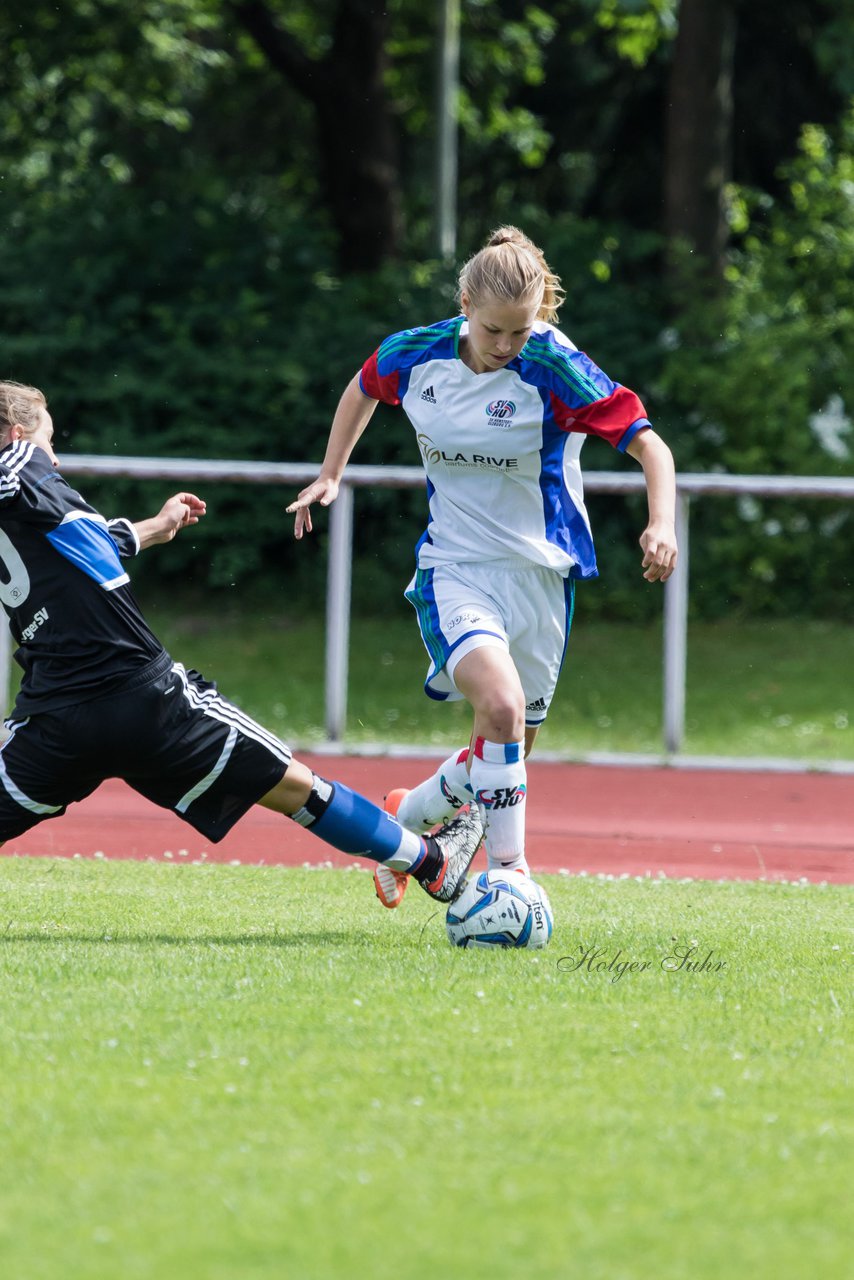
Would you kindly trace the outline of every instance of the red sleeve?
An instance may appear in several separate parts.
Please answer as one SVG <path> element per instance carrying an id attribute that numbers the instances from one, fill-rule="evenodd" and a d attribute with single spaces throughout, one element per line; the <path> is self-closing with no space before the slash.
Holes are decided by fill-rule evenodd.
<path id="1" fill-rule="evenodd" d="M 364 364 L 360 374 L 360 388 L 365 395 L 373 399 L 397 406 L 401 403 L 398 393 L 399 383 L 399 375 L 397 369 L 386 375 L 380 375 L 378 367 L 378 351 L 374 353 Z"/>
<path id="2" fill-rule="evenodd" d="M 551 409 L 556 425 L 565 432 L 577 432 L 599 436 L 616 448 L 623 450 L 638 431 L 651 425 L 643 405 L 636 393 L 620 385 L 616 385 L 610 395 L 587 404 L 571 407 L 564 403 L 554 392 L 550 392 Z"/>

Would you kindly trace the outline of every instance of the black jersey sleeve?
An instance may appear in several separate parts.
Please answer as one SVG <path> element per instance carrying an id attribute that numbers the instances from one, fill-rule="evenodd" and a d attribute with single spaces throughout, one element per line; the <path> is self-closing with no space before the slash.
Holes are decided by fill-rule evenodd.
<path id="1" fill-rule="evenodd" d="M 136 530 L 132 522 L 125 517 L 108 520 L 107 525 L 107 530 L 116 545 L 120 556 L 124 558 L 132 557 L 138 554 L 140 550 L 140 541 Z"/>

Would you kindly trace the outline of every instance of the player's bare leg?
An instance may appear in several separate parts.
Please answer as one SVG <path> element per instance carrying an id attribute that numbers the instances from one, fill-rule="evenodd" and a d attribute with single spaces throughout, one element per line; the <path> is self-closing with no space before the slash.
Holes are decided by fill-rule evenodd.
<path id="1" fill-rule="evenodd" d="M 474 735 L 469 761 L 470 779 L 476 802 L 484 811 L 485 841 L 489 867 L 529 874 L 525 853 L 525 817 L 527 790 L 525 759 L 528 742 L 525 721 L 525 697 L 518 673 L 508 651 L 494 646 L 485 646 L 473 650 L 460 659 L 454 671 L 454 682 L 472 706 L 474 713 Z"/>

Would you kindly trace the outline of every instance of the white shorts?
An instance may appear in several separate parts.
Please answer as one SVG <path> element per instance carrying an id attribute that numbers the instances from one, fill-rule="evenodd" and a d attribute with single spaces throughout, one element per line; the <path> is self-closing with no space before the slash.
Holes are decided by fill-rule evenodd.
<path id="1" fill-rule="evenodd" d="M 516 559 L 440 566 L 417 570 L 404 595 L 416 609 L 421 635 L 431 661 L 424 688 L 427 695 L 438 700 L 455 700 L 463 697 L 454 683 L 454 671 L 462 656 L 481 646 L 497 646 L 508 651 L 518 671 L 526 701 L 526 725 L 537 726 L 545 720 L 563 663 L 573 615 L 574 580 L 522 559 Z"/>

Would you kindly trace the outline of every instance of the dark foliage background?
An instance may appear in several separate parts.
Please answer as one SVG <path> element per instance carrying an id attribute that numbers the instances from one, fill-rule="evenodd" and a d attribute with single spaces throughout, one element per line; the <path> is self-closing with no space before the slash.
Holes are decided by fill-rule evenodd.
<path id="1" fill-rule="evenodd" d="M 268 16 L 278 43 L 260 44 L 242 6 L 211 0 L 145 0 L 133 10 L 102 0 L 74 0 L 62 9 L 34 0 L 25 13 L 0 15 L 4 60 L 0 101 L 0 375 L 34 383 L 47 391 L 61 452 L 320 461 L 336 401 L 347 380 L 386 333 L 453 313 L 457 268 L 436 257 L 434 151 L 435 14 L 404 0 L 379 11 L 364 0 L 250 6 Z M 542 244 L 568 290 L 561 325 L 612 377 L 637 389 L 684 471 L 851 475 L 851 407 L 854 403 L 854 5 L 791 1 L 731 5 L 734 22 L 731 170 L 721 189 L 728 231 L 725 258 L 715 264 L 668 234 L 662 213 L 664 117 L 682 7 L 674 1 L 560 0 L 554 5 L 463 3 L 459 259 L 476 249 L 492 225 L 512 219 Z M 850 512 L 827 504 L 714 499 L 696 502 L 692 518 L 693 608 L 699 612 L 851 614 Z M 211 515 L 193 536 L 139 566 L 150 585 L 191 595 L 282 592 L 301 605 L 317 597 L 326 531 L 295 549 L 280 488 L 219 485 L 206 490 Z M 394 130 L 388 161 L 399 239 L 371 247 L 371 270 L 341 260 L 342 211 L 331 202 L 319 98 L 347 92 L 334 53 L 338 23 L 364 10 L 378 27 L 378 101 Z M 423 495 L 379 490 L 357 496 L 357 552 L 364 576 L 356 607 L 401 597 L 424 515 Z M 604 579 L 586 607 L 621 617 L 655 606 L 625 585 L 636 577 L 643 502 L 593 498 L 591 505 Z M 353 460 L 417 464 L 414 440 L 402 414 L 380 408 Z M 143 514 L 164 497 L 163 485 L 87 481 L 85 490 L 104 510 Z M 584 449 L 588 469 L 635 465 L 592 441 Z M 372 138 L 355 136 L 352 147 L 370 159 Z M 344 202 L 352 213 L 361 200 L 358 183 Z M 353 227 L 371 240 L 363 207 Z"/>

